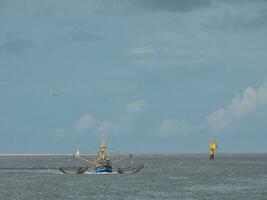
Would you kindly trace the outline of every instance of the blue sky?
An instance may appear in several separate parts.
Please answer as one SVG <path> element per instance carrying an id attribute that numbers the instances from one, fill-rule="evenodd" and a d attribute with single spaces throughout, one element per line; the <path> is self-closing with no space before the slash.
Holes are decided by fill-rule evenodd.
<path id="1" fill-rule="evenodd" d="M 0 153 L 70 153 L 79 148 L 81 152 L 94 153 L 101 138 L 106 138 L 111 152 L 161 152 L 166 153 L 199 152 L 207 152 L 209 140 L 214 137 L 219 143 L 219 152 L 266 152 L 267 116 L 267 1 L 225 0 L 182 1 L 170 0 L 108 0 L 95 1 L 81 0 L 48 0 L 44 1 L 34 0 L 1 0 L 0 5 L 0 147 Z"/>

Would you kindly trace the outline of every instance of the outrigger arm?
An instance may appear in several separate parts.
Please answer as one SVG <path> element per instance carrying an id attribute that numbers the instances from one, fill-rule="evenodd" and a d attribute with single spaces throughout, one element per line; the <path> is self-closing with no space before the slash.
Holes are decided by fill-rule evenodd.
<path id="1" fill-rule="evenodd" d="M 74 155 L 73 158 L 76 159 L 82 160 L 94 165 L 98 164 L 94 161 L 88 159 L 80 156 L 81 155 Z"/>
<path id="2" fill-rule="evenodd" d="M 132 154 L 125 156 L 112 162 L 114 164 L 121 162 L 127 159 L 132 158 Z"/>

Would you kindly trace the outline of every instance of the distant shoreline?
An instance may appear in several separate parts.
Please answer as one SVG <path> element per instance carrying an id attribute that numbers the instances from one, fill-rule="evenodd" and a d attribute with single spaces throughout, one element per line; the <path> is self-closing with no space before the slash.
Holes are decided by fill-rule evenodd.
<path id="1" fill-rule="evenodd" d="M 38 153 L 21 153 L 23 154 L 17 153 L 9 153 L 1 154 L 0 152 L 0 157 L 32 157 L 41 156 L 39 157 L 46 156 L 73 156 L 73 154 L 56 154 Z M 137 156 L 174 156 L 191 155 L 204 155 L 209 154 L 208 152 L 206 153 L 132 153 L 132 155 Z M 256 155 L 262 155 L 267 154 L 267 152 L 253 153 L 249 153 L 245 152 L 247 153 L 217 153 L 217 155 Z M 127 153 L 113 153 L 113 155 L 127 155 Z M 89 156 L 94 156 L 97 154 L 84 154 L 82 155 Z"/>

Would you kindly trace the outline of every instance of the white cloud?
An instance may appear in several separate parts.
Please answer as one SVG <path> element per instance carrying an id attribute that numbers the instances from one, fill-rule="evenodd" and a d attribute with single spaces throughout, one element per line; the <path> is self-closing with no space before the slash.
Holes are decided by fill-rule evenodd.
<path id="1" fill-rule="evenodd" d="M 89 131 L 93 134 L 103 136 L 113 134 L 119 134 L 126 133 L 130 131 L 134 128 L 134 122 L 137 116 L 143 111 L 145 106 L 145 102 L 142 100 L 138 100 L 129 103 L 125 105 L 125 109 L 117 118 L 111 119 L 105 119 L 103 120 L 95 119 L 93 115 L 87 114 L 84 115 L 79 118 L 79 120 L 69 127 L 65 129 L 59 128 L 52 131 L 51 132 L 54 136 L 61 137 L 72 137 L 76 135 L 76 137 L 82 136 Z"/>
<path id="2" fill-rule="evenodd" d="M 225 115 L 225 110 L 221 108 L 222 109 L 219 109 L 208 116 L 207 116 L 206 120 L 210 123 L 216 122 L 217 121 L 223 119 Z"/>
<path id="3" fill-rule="evenodd" d="M 130 50 L 131 53 L 135 55 L 140 55 L 149 54 L 158 53 L 159 51 L 160 50 L 151 45 L 147 45 L 149 46 L 139 47 L 137 47 Z"/>
<path id="4" fill-rule="evenodd" d="M 118 134 L 125 133 L 129 132 L 133 127 L 134 129 L 134 122 L 136 118 L 136 116 L 142 112 L 144 110 L 145 106 L 145 102 L 142 100 L 136 100 L 125 105 L 125 110 L 123 113 L 113 120 L 109 119 L 104 120 L 98 123 L 98 125 L 95 130 L 95 133 L 103 135 L 106 134 Z"/>
<path id="5" fill-rule="evenodd" d="M 221 108 L 212 113 L 206 117 L 206 122 L 212 127 L 222 129 L 228 125 L 231 121 L 241 118 L 245 116 L 254 110 L 264 105 L 267 105 L 267 83 L 265 83 L 257 89 L 252 88 L 254 87 L 249 87 L 245 89 L 241 97 L 238 95 L 234 98 L 232 100 L 231 104 L 230 104 L 224 108 Z"/>
<path id="6" fill-rule="evenodd" d="M 105 135 L 103 134 L 118 133 L 119 131 L 119 126 L 113 122 L 109 120 L 104 120 L 104 121 L 100 123 L 100 125 L 96 128 L 96 132 L 100 134 L 101 134 Z"/>
<path id="7" fill-rule="evenodd" d="M 88 114 L 84 114 L 86 115 L 81 116 L 79 120 L 71 126 L 63 128 L 58 128 L 51 130 L 48 133 L 47 131 L 47 136 L 56 139 L 72 139 L 85 135 L 83 134 L 90 130 L 95 130 L 93 129 L 95 125 L 95 120 L 93 116 Z"/>
<path id="8" fill-rule="evenodd" d="M 260 106 L 263 105 L 267 104 L 267 83 L 259 87 L 258 90 L 257 90 L 251 87 L 248 87 L 243 93 L 243 95 L 240 99 L 240 96 L 238 95 L 232 100 L 232 104 L 230 105 L 229 105 L 228 109 L 231 113 L 232 114 L 237 117 L 241 117 L 245 115 L 250 111 L 251 111 Z"/>
<path id="9" fill-rule="evenodd" d="M 137 48 L 133 48 L 131 52 L 134 54 L 138 55 L 141 54 L 145 54 L 146 53 L 146 49 L 144 47 L 141 47 Z"/>
<path id="10" fill-rule="evenodd" d="M 76 123 L 75 123 L 73 127 L 75 130 L 82 131 L 86 131 L 93 127 L 95 123 L 95 120 L 93 116 L 88 114 L 83 115 Z"/>
<path id="11" fill-rule="evenodd" d="M 248 87 L 243 91 L 242 95 L 236 95 L 232 100 L 230 104 L 224 108 L 220 108 L 210 114 L 206 117 L 205 121 L 199 124 L 193 124 L 189 123 L 184 120 L 179 120 L 175 118 L 173 119 L 167 118 L 163 120 L 160 125 L 156 129 L 156 135 L 162 137 L 173 137 L 190 135 L 198 132 L 202 132 L 204 129 L 206 132 L 208 127 L 213 133 L 218 131 L 222 132 L 225 128 L 230 127 L 231 123 L 248 115 L 255 110 L 267 105 L 267 83 L 266 83 L 262 85 L 257 89 L 252 87 Z"/>
<path id="12" fill-rule="evenodd" d="M 139 100 L 131 102 L 127 104 L 126 103 L 126 108 L 127 112 L 134 112 L 134 113 L 143 111 L 145 107 L 145 102 L 142 100 Z"/>

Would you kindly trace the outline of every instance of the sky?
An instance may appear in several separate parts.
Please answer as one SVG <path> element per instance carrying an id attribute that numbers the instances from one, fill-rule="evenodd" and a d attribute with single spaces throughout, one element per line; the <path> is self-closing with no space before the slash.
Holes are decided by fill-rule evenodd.
<path id="1" fill-rule="evenodd" d="M 237 152 L 267 152 L 267 65 L 267 1 L 261 0 L 120 0 L 23 0 L 0 0 L 0 153 L 72 153 L 77 149 L 86 153 L 96 153 L 99 142 L 104 138 L 107 142 L 109 151 L 113 153 L 131 152 L 136 153 L 208 153 L 209 141 L 214 138 L 218 143 L 218 152 L 226 153 Z"/>

